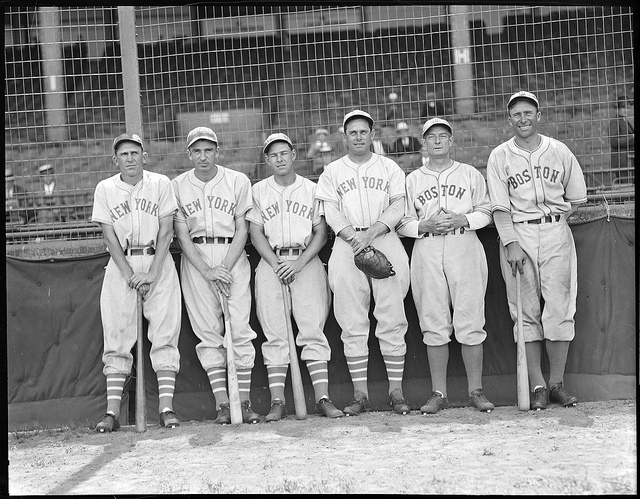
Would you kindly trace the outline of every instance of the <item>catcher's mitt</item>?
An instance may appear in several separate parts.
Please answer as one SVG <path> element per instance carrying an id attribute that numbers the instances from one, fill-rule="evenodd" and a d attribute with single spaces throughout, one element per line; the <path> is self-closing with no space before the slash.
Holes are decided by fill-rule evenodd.
<path id="1" fill-rule="evenodd" d="M 377 249 L 371 246 L 367 246 L 364 250 L 354 256 L 354 262 L 357 268 L 369 277 L 377 279 L 383 279 L 395 275 L 392 265 L 389 261 L 384 253 Z"/>

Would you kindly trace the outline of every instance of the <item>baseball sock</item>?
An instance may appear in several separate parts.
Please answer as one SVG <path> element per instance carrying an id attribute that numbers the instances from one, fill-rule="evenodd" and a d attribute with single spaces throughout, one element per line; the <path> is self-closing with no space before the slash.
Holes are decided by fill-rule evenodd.
<path id="1" fill-rule="evenodd" d="M 383 358 L 386 368 L 389 385 L 389 395 L 396 389 L 399 389 L 402 394 L 402 381 L 403 377 L 405 356 L 403 355 L 397 356 L 383 355 Z"/>
<path id="2" fill-rule="evenodd" d="M 271 395 L 271 401 L 278 399 L 283 402 L 285 401 L 284 394 L 286 377 L 288 369 L 288 365 L 268 365 L 267 367 L 268 383 Z"/>
<path id="3" fill-rule="evenodd" d="M 243 369 L 237 369 L 237 374 L 239 390 L 240 400 L 242 402 L 250 400 L 250 393 L 252 368 L 245 368 Z"/>
<path id="4" fill-rule="evenodd" d="M 432 391 L 439 391 L 445 399 L 447 395 L 446 383 L 447 369 L 449 357 L 449 349 L 448 344 L 438 346 L 433 346 L 427 345 L 427 352 L 432 384 Z"/>
<path id="5" fill-rule="evenodd" d="M 226 367 L 213 367 L 206 371 L 218 409 L 222 403 L 228 403 L 229 401 L 226 386 Z"/>
<path id="6" fill-rule="evenodd" d="M 549 379 L 549 385 L 552 386 L 556 385 L 563 381 L 563 377 L 566 365 L 567 356 L 570 343 L 569 341 L 555 341 L 545 340 L 546 351 L 549 359 L 550 370 Z"/>
<path id="7" fill-rule="evenodd" d="M 127 375 L 118 373 L 120 374 L 106 374 L 107 390 L 107 413 L 111 413 L 117 420 L 119 417 L 122 394 Z"/>
<path id="8" fill-rule="evenodd" d="M 360 392 L 364 394 L 368 397 L 367 376 L 368 356 L 361 356 L 357 357 L 346 357 L 348 368 L 354 388 L 354 392 Z"/>
<path id="9" fill-rule="evenodd" d="M 172 403 L 175 390 L 176 372 L 172 371 L 165 370 L 157 372 L 158 387 L 159 395 L 159 412 L 173 411 L 173 407 Z"/>
<path id="10" fill-rule="evenodd" d="M 314 390 L 315 397 L 317 402 L 324 397 L 328 397 L 328 362 L 321 360 L 310 360 L 305 362 L 309 372 Z"/>
<path id="11" fill-rule="evenodd" d="M 482 389 L 482 375 L 483 353 L 483 346 L 482 343 L 477 345 L 461 345 L 461 352 L 467 376 L 469 396 L 475 389 Z"/>
<path id="12" fill-rule="evenodd" d="M 531 391 L 534 391 L 537 386 L 547 387 L 542 372 L 541 364 L 542 356 L 542 341 L 533 341 L 531 342 L 526 342 L 525 347 L 527 358 L 527 363 L 530 386 Z"/>

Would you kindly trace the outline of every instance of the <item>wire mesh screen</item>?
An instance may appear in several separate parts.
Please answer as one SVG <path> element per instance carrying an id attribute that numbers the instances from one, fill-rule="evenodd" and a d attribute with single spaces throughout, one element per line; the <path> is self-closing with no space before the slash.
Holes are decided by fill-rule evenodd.
<path id="1" fill-rule="evenodd" d="M 340 127 L 344 114 L 358 107 L 367 110 L 376 120 L 376 133 L 382 140 L 379 147 L 409 173 L 423 162 L 419 140 L 423 121 L 432 116 L 446 117 L 453 126 L 455 139 L 452 155 L 484 172 L 491 149 L 511 136 L 504 106 L 511 92 L 528 89 L 539 97 L 542 114 L 541 133 L 563 140 L 576 155 L 584 170 L 591 203 L 623 203 L 634 198 L 633 99 L 633 15 L 630 7 L 408 6 L 336 6 L 332 7 L 196 5 L 167 7 L 129 7 L 134 20 L 136 44 L 121 44 L 123 20 L 117 7 L 13 7 L 5 9 L 5 154 L 7 187 L 7 235 L 9 242 L 60 239 L 86 245 L 101 234 L 90 222 L 93 189 L 99 180 L 114 174 L 111 139 L 134 125 L 126 116 L 127 77 L 138 77 L 141 88 L 137 100 L 150 169 L 174 177 L 190 167 L 185 148 L 187 131 L 200 124 L 215 129 L 221 144 L 219 163 L 247 174 L 254 181 L 269 175 L 261 154 L 261 142 L 272 132 L 287 132 L 297 149 L 296 171 L 315 180 L 327 163 L 346 153 Z M 137 64 L 122 67 L 127 53 L 137 59 Z"/>

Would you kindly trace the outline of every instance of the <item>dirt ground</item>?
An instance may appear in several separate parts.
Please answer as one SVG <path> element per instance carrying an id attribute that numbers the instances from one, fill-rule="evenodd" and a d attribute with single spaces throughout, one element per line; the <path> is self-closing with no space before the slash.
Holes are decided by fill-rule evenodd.
<path id="1" fill-rule="evenodd" d="M 8 434 L 9 495 L 97 495 L 217 493 L 337 493 L 460 494 L 637 494 L 636 400 L 613 401 L 580 403 L 575 409 L 550 405 L 546 411 L 520 412 L 515 406 L 501 407 L 486 415 L 469 407 L 448 409 L 428 417 L 416 411 L 405 417 L 386 411 L 333 420 L 311 415 L 302 422 L 291 416 L 280 422 L 235 426 L 219 426 L 210 421 L 191 421 L 171 430 L 149 425 L 145 433 L 137 433 L 132 425 L 111 434 L 98 434 L 88 427 L 33 432 L 15 432 Z"/>

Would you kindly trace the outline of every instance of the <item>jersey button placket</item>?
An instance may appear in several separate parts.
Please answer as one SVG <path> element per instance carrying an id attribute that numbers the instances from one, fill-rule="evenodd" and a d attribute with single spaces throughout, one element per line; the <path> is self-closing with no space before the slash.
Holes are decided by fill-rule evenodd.
<path id="1" fill-rule="evenodd" d="M 291 245 L 290 222 L 290 213 L 287 207 L 291 206 L 289 197 L 287 193 L 283 193 L 283 200 L 282 233 L 282 237 L 284 246 L 286 247 Z"/>
<path id="2" fill-rule="evenodd" d="M 136 207 L 136 198 L 140 192 L 140 188 L 134 188 L 130 194 L 131 216 L 131 227 L 132 241 L 131 243 L 132 247 L 136 247 L 140 245 L 140 217 L 141 213 L 137 210 L 132 209 Z"/>

